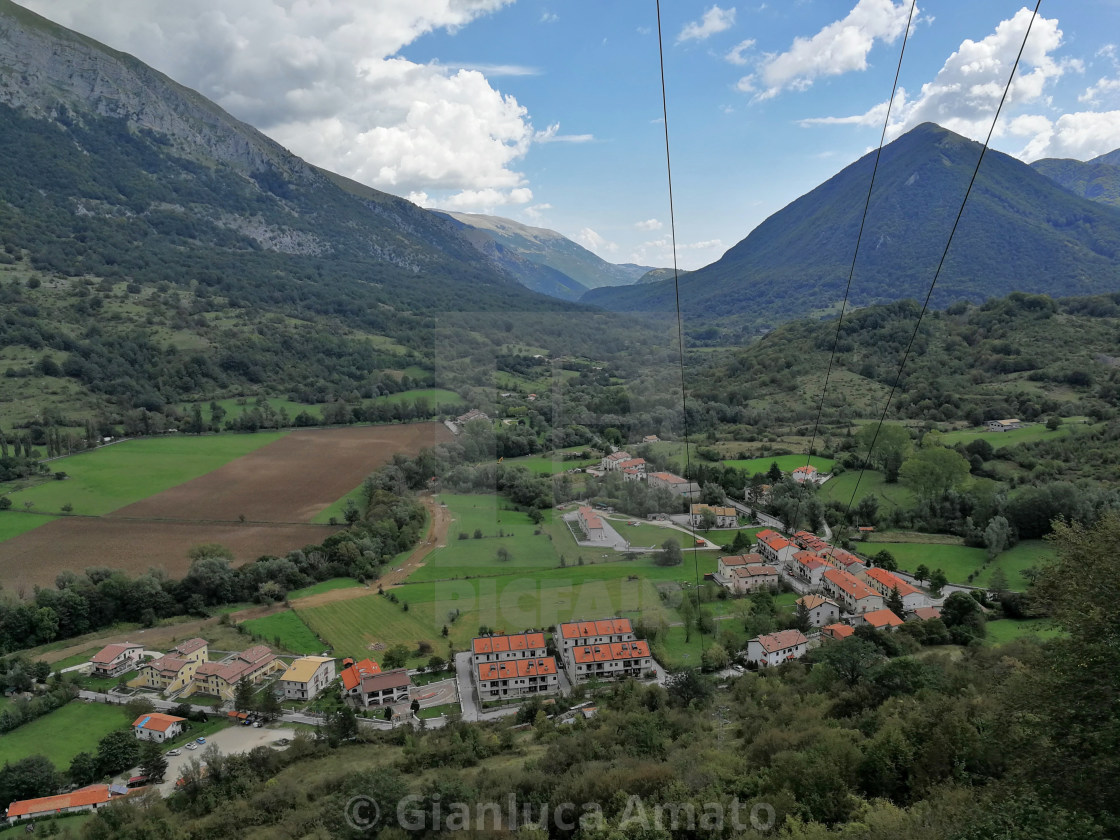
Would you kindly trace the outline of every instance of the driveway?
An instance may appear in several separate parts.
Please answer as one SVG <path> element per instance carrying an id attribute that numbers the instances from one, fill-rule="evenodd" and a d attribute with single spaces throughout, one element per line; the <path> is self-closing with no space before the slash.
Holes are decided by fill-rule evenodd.
<path id="1" fill-rule="evenodd" d="M 476 699 L 471 674 L 470 660 L 471 656 L 470 652 L 460 652 L 455 655 L 456 678 L 458 685 L 459 697 L 462 709 L 462 721 L 467 722 L 479 721 L 480 712 Z"/>

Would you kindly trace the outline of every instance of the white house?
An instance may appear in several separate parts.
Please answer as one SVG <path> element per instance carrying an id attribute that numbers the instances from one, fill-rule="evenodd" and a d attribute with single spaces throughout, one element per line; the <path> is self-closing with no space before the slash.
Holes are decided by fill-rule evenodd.
<path id="1" fill-rule="evenodd" d="M 710 513 L 715 519 L 715 528 L 732 528 L 738 525 L 738 513 L 733 507 L 713 506 L 702 504 L 691 504 L 690 509 L 690 519 L 692 527 L 700 527 L 705 513 Z"/>
<path id="2" fill-rule="evenodd" d="M 824 574 L 823 587 L 828 594 L 848 612 L 858 614 L 883 609 L 884 605 L 883 598 L 866 584 L 849 573 L 840 569 L 830 568 Z"/>
<path id="3" fill-rule="evenodd" d="M 548 656 L 507 661 L 483 662 L 473 668 L 480 699 L 484 702 L 526 696 L 555 693 L 559 687 L 557 666 L 554 657 Z"/>
<path id="4" fill-rule="evenodd" d="M 546 644 L 544 634 L 539 632 L 528 632 L 519 634 L 479 636 L 473 639 L 472 646 L 471 664 L 476 666 L 482 663 L 529 659 L 541 659 L 547 656 Z"/>
<path id="5" fill-rule="evenodd" d="M 600 679 L 610 679 L 632 677 L 640 677 L 653 667 L 653 659 L 647 642 L 640 640 L 633 641 L 574 646 L 568 652 L 565 664 L 572 682 L 577 684 L 593 678 Z"/>
<path id="6" fill-rule="evenodd" d="M 839 605 L 833 601 L 816 594 L 809 594 L 797 599 L 797 604 L 806 608 L 809 615 L 809 623 L 815 627 L 823 627 L 839 620 L 840 614 Z"/>
<path id="7" fill-rule="evenodd" d="M 758 550 L 768 562 L 780 566 L 785 566 L 797 551 L 797 547 L 792 543 L 773 530 L 765 529 L 756 535 Z"/>
<path id="8" fill-rule="evenodd" d="M 857 625 L 866 624 L 876 629 L 882 630 L 891 631 L 905 623 L 891 609 L 883 609 L 866 612 L 852 619 L 853 623 Z"/>
<path id="9" fill-rule="evenodd" d="M 792 562 L 787 565 L 793 576 L 815 589 L 821 586 L 825 571 L 831 568 L 821 557 L 809 551 L 797 551 L 792 558 Z"/>
<path id="10" fill-rule="evenodd" d="M 747 649 L 747 658 L 749 662 L 756 663 L 761 667 L 778 665 L 784 662 L 801 657 L 808 651 L 808 639 L 800 631 L 791 629 L 760 636 L 750 640 Z"/>
<path id="11" fill-rule="evenodd" d="M 902 600 L 902 604 L 906 611 L 910 611 L 931 605 L 928 595 L 899 577 L 886 570 L 876 567 L 861 570 L 857 576 L 886 599 L 891 595 L 892 591 L 897 589 Z"/>
<path id="12" fill-rule="evenodd" d="M 336 678 L 335 660 L 331 657 L 313 656 L 306 656 L 295 660 L 280 678 L 278 687 L 284 691 L 285 698 L 291 700 L 311 700 Z"/>
<path id="13" fill-rule="evenodd" d="M 141 662 L 143 646 L 138 643 L 125 643 L 111 644 L 103 648 L 91 658 L 92 669 L 91 674 L 98 677 L 114 677 L 137 668 Z"/>
<path id="14" fill-rule="evenodd" d="M 760 590 L 772 590 L 778 588 L 779 578 L 778 570 L 773 566 L 752 564 L 733 569 L 730 578 L 732 591 L 742 594 Z"/>
<path id="15" fill-rule="evenodd" d="M 581 506 L 578 510 L 578 520 L 588 540 L 593 541 L 604 541 L 606 538 L 606 532 L 601 518 L 595 513 L 591 507 L 585 506 Z"/>
<path id="16" fill-rule="evenodd" d="M 180 734 L 184 728 L 185 718 L 153 712 L 139 716 L 133 723 L 134 733 L 137 739 L 159 742 L 170 740 Z"/>

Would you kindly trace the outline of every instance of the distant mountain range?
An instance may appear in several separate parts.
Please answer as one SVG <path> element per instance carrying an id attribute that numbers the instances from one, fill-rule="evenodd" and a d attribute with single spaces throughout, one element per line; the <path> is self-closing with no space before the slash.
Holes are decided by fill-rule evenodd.
<path id="1" fill-rule="evenodd" d="M 606 261 L 582 246 L 553 230 L 526 225 L 506 218 L 488 215 L 435 211 L 440 215 L 461 226 L 465 234 L 480 251 L 506 269 L 527 287 L 543 293 L 576 301 L 587 289 L 634 284 L 650 271 L 651 267 L 632 264 L 614 264 Z"/>
<path id="2" fill-rule="evenodd" d="M 1120 210 L 1075 195 L 1031 167 L 1007 155 L 988 150 L 932 298 L 933 306 L 943 306 L 957 300 L 978 301 L 1019 291 L 1065 296 L 1093 294 L 1120 290 Z M 836 312 L 844 293 L 874 159 L 872 152 L 767 219 L 717 261 L 680 279 L 682 312 L 693 322 L 733 315 L 757 329 L 802 316 Z M 929 122 L 913 129 L 884 147 L 851 290 L 850 305 L 925 298 L 982 146 Z M 671 311 L 676 297 L 672 280 L 626 287 L 591 290 L 581 300 L 618 311 Z"/>
<path id="3" fill-rule="evenodd" d="M 1071 159 L 1041 159 L 1031 164 L 1032 168 L 1050 178 L 1081 197 L 1118 207 L 1120 207 L 1120 149 L 1118 149 L 1085 162 Z"/>

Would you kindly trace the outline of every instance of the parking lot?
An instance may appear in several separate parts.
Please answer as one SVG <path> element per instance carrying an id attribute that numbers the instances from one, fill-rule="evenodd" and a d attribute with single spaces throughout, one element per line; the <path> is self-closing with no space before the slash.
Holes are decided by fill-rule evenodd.
<path id="1" fill-rule="evenodd" d="M 273 742 L 282 738 L 293 739 L 296 733 L 293 729 L 286 727 L 258 727 L 234 725 L 207 736 L 205 745 L 200 745 L 194 751 L 182 747 L 180 756 L 168 756 L 168 767 L 165 777 L 165 782 L 158 786 L 161 793 L 166 796 L 172 791 L 183 770 L 193 758 L 201 758 L 206 749 L 212 745 L 217 747 L 223 754 L 232 754 L 249 751 L 258 746 L 271 745 L 279 749 L 284 749 Z M 132 775 L 136 774 L 139 770 L 133 770 Z"/>

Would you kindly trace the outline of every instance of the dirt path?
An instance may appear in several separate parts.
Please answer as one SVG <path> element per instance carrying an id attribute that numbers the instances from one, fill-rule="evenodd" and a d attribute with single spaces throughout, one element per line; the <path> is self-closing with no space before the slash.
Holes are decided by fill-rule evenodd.
<path id="1" fill-rule="evenodd" d="M 127 641 L 141 643 L 148 648 L 168 648 L 176 641 L 200 635 L 206 627 L 216 625 L 220 619 L 215 618 L 197 619 L 171 625 L 103 636 L 90 636 L 65 648 L 45 653 L 40 658 L 51 663 L 85 652 L 92 647 Z M 435 548 L 445 545 L 451 518 L 449 509 L 436 502 L 431 495 L 425 494 L 420 499 L 430 514 L 428 532 L 402 565 L 382 576 L 377 583 L 386 588 L 398 585 L 422 564 L 423 559 Z M 367 596 L 376 591 L 375 587 L 361 586 L 318 593 L 295 601 L 301 607 L 312 607 Z M 288 608 L 284 603 L 268 605 L 258 605 L 231 613 L 230 618 L 234 623 L 275 614 Z"/>

